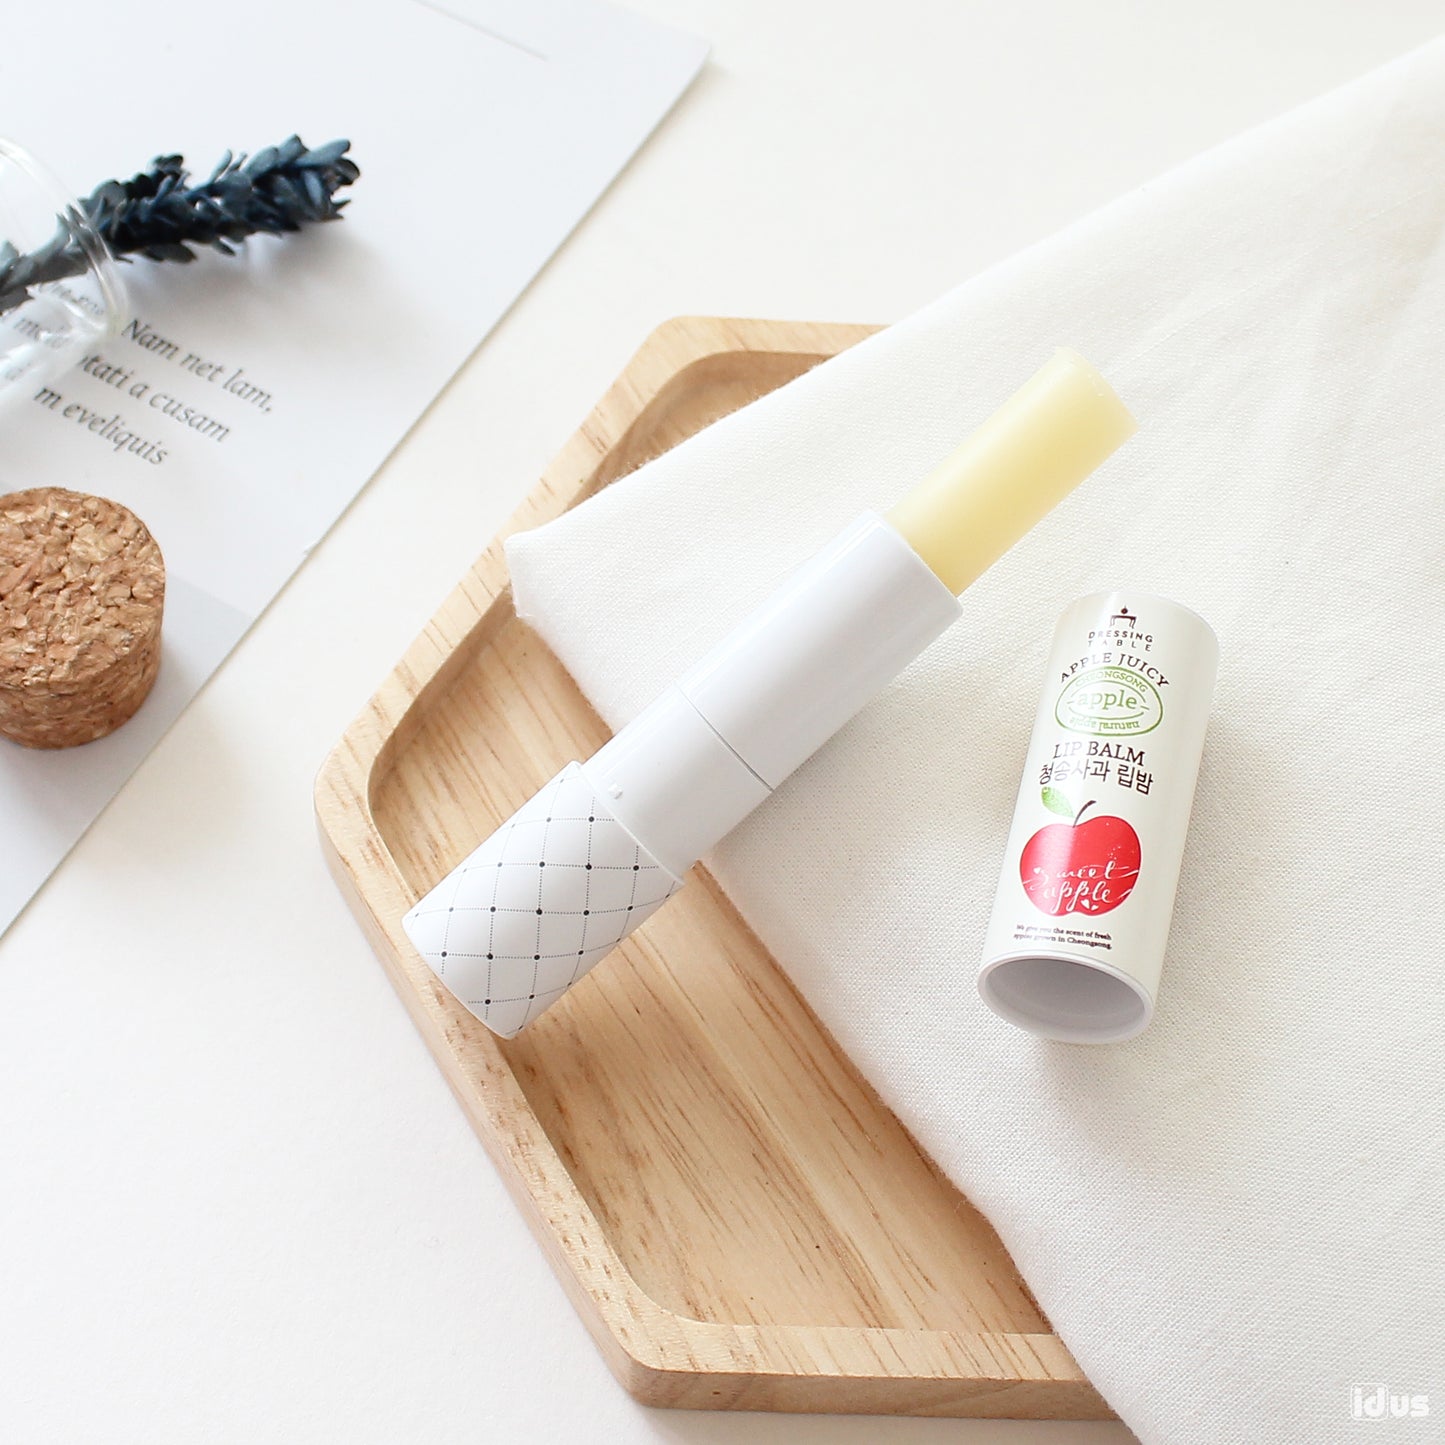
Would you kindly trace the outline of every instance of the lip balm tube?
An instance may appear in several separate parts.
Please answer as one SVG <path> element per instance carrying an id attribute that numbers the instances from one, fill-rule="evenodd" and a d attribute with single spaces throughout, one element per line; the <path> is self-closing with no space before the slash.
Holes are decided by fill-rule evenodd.
<path id="1" fill-rule="evenodd" d="M 983 1002 L 1009 1022 L 1037 1036 L 1069 1042 L 1100 1043 L 1127 1039 L 1147 1028 L 1154 1011 L 1217 670 L 1218 645 L 1212 630 L 1198 615 L 1168 600 L 1127 590 L 1082 597 L 1062 615 L 1055 634 L 977 981 Z"/>
<path id="2" fill-rule="evenodd" d="M 1103 378 L 1081 356 L 1062 350 L 885 517 L 867 512 L 789 577 L 756 611 L 586 762 L 571 762 L 408 912 L 402 925 L 421 955 L 456 999 L 497 1034 L 511 1038 L 562 995 L 677 890 L 689 869 L 960 616 L 959 594 L 1132 434 L 1136 423 Z"/>

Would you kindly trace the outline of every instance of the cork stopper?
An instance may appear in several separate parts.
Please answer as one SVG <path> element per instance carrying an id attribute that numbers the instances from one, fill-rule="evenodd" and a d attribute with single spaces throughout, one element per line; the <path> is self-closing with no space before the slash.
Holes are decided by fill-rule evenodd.
<path id="1" fill-rule="evenodd" d="M 125 507 L 110 500 L 57 488 L 37 488 L 0 497 L 0 735 L 32 748 L 62 748 L 93 741 L 110 733 L 137 712 L 154 683 L 160 663 L 165 574 L 161 551 L 144 524 Z"/>

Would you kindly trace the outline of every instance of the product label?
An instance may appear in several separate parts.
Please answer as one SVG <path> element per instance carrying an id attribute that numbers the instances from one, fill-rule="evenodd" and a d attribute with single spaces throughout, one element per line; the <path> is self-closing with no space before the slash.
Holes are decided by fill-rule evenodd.
<path id="1" fill-rule="evenodd" d="M 1169 682 L 1153 658 L 1154 635 L 1138 629 L 1136 615 L 1124 610 L 1110 617 L 1107 625 L 1087 631 L 1088 652 L 1060 669 L 1060 686 L 1052 710 L 1054 722 L 1069 732 L 1093 735 L 1087 740 L 1066 738 L 1042 739 L 1051 750 L 1039 773 L 1041 807 L 1069 821 L 1042 826 L 1024 841 L 1019 857 L 1019 877 L 1028 899 L 1039 911 L 1056 916 L 1068 914 L 1100 915 L 1119 907 L 1131 895 L 1140 874 L 1142 851 L 1138 833 L 1130 822 L 1110 809 L 1120 805 L 1105 795 L 1120 787 L 1147 795 L 1154 784 L 1143 747 L 1112 739 L 1150 734 L 1164 720 L 1162 690 Z"/>
<path id="2" fill-rule="evenodd" d="M 1212 636 L 1198 618 L 1163 600 L 1108 593 L 1081 600 L 1061 620 L 1050 655 L 985 951 L 985 959 L 1025 954 L 1103 964 L 1132 977 L 1152 993 L 1162 957 L 1207 714 L 1216 653 Z"/>

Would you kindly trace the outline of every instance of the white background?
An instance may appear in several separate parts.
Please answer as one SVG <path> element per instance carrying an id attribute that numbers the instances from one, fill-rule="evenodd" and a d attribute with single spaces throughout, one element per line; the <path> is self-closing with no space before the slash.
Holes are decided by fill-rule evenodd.
<path id="1" fill-rule="evenodd" d="M 323 869 L 309 811 L 313 772 L 352 716 L 654 324 L 681 312 L 885 322 L 1171 164 L 1430 37 L 1438 10 L 1423 0 L 1171 3 L 946 0 L 635 0 L 637 9 L 712 38 L 713 58 L 694 90 L 478 353 L 0 945 L 0 1441 L 28 1442 L 629 1442 L 931 1445 L 935 1442 L 1124 1442 L 1122 1427 L 687 1414 L 639 1408 L 607 1374 Z"/>

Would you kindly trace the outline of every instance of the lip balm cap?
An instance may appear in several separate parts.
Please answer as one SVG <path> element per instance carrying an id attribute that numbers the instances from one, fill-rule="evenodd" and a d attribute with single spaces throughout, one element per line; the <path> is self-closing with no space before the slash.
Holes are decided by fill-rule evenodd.
<path id="1" fill-rule="evenodd" d="M 1008 1022 L 1036 1036 L 1074 1043 L 1104 1043 L 1128 1039 L 1149 1026 L 1157 1000 L 1218 663 L 1218 643 L 1207 623 L 1186 608 L 1158 596 L 1115 590 L 1080 598 L 1060 618 L 1049 657 L 976 984 L 983 1002 Z"/>
<path id="2" fill-rule="evenodd" d="M 887 519 L 955 595 L 961 593 L 1134 433 L 1138 424 L 1101 374 L 1077 352 L 1062 349 L 887 514 Z"/>

